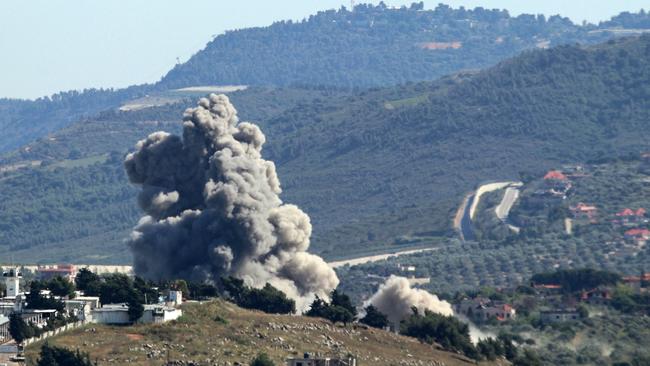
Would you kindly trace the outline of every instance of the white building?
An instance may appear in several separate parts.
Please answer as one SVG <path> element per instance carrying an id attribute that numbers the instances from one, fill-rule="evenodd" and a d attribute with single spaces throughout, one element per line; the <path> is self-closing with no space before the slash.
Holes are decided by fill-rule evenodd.
<path id="1" fill-rule="evenodd" d="M 92 310 L 92 317 L 94 322 L 104 324 L 130 324 L 131 322 L 128 315 L 128 304 L 107 304 L 100 308 Z M 144 312 L 141 318 L 136 322 L 141 323 L 162 323 L 177 319 L 182 315 L 182 310 L 162 305 L 144 305 Z"/>
<path id="2" fill-rule="evenodd" d="M 22 277 L 17 268 L 11 268 L 6 272 L 2 274 L 5 279 L 6 291 L 6 298 L 14 298 L 20 294 L 20 280 Z"/>
<path id="3" fill-rule="evenodd" d="M 311 357 L 308 353 L 305 353 L 303 358 L 291 358 L 286 360 L 286 366 L 356 366 L 356 358 L 349 356 L 346 358 L 315 358 Z"/>
<path id="4" fill-rule="evenodd" d="M 178 306 L 182 304 L 183 300 L 182 291 L 170 290 L 168 296 L 168 300 L 171 304 L 173 306 Z"/>
<path id="5" fill-rule="evenodd" d="M 92 320 L 92 311 L 100 307 L 100 302 L 99 297 L 87 296 L 78 296 L 73 299 L 69 300 L 64 300 L 65 308 L 68 313 L 75 316 L 80 320 L 84 321 L 88 321 Z"/>

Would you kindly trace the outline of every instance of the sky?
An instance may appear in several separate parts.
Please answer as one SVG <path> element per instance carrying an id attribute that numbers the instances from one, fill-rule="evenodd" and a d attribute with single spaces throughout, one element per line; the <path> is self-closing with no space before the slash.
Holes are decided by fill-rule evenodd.
<path id="1" fill-rule="evenodd" d="M 97 87 L 118 87 L 158 81 L 177 61 L 184 62 L 214 37 L 227 30 L 269 25 L 275 21 L 289 19 L 300 20 L 318 11 L 350 5 L 350 1 L 325 0 L 88 0 L 0 0 L 0 97 L 32 99 L 61 91 Z M 576 22 L 588 21 L 597 23 L 623 11 L 637 11 L 643 8 L 650 9 L 649 0 L 439 0 L 431 1 L 425 0 L 425 8 L 434 8 L 440 1 L 454 7 L 464 6 L 507 9 L 511 15 L 526 13 L 567 16 Z M 396 6 L 408 4 L 414 1 L 384 0 L 387 5 Z M 375 4 L 380 1 L 364 1 Z"/>

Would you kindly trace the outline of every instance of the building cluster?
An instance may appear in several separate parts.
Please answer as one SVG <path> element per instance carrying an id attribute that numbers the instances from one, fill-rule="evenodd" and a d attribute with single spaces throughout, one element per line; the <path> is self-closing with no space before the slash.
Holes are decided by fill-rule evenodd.
<path id="1" fill-rule="evenodd" d="M 312 357 L 309 353 L 305 353 L 302 358 L 290 358 L 286 360 L 286 366 L 357 366 L 357 361 L 355 357 L 350 355 L 346 357 Z"/>
<path id="2" fill-rule="evenodd" d="M 64 305 L 63 311 L 52 309 L 30 309 L 26 300 L 28 293 L 21 291 L 22 275 L 17 267 L 6 269 L 3 274 L 4 282 L 6 287 L 5 296 L 0 299 L 0 342 L 10 339 L 9 328 L 11 314 L 17 314 L 27 323 L 40 328 L 45 327 L 49 320 L 61 315 L 75 318 L 83 322 L 106 324 L 130 324 L 127 304 L 101 304 L 98 296 L 85 296 L 81 291 L 76 291 L 74 298 L 59 298 Z M 135 322 L 140 323 L 161 323 L 177 319 L 182 315 L 182 311 L 179 307 L 183 300 L 182 291 L 169 291 L 167 296 L 159 299 L 157 304 L 144 305 L 144 314 Z M 45 280 L 61 277 L 73 282 L 77 272 L 74 265 L 59 265 L 39 267 L 37 273 L 38 279 Z M 41 294 L 51 296 L 48 290 L 42 290 Z"/>
<path id="3" fill-rule="evenodd" d="M 505 321 L 513 319 L 516 317 L 516 311 L 513 306 L 507 303 L 499 301 L 494 301 L 488 298 L 480 297 L 481 296 L 474 298 L 466 298 L 462 300 L 454 306 L 455 313 L 464 315 L 471 320 L 477 322 L 483 322 L 495 319 L 498 321 Z"/>

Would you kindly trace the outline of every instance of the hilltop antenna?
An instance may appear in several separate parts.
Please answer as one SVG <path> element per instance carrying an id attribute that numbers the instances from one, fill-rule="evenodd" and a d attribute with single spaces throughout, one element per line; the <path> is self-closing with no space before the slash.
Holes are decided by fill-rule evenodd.
<path id="1" fill-rule="evenodd" d="M 350 0 L 351 10 L 349 11 L 353 12 L 356 4 L 355 5 L 355 0 Z"/>

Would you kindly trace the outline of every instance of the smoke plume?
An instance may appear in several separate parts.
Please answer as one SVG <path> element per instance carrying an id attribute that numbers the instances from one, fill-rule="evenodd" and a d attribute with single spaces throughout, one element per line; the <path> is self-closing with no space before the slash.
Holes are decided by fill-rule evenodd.
<path id="1" fill-rule="evenodd" d="M 307 253 L 312 229 L 309 217 L 296 206 L 285 204 L 279 198 L 281 188 L 273 162 L 262 159 L 261 152 L 266 137 L 255 124 L 239 121 L 235 109 L 226 96 L 213 94 L 200 100 L 198 106 L 185 111 L 183 121 L 183 138 L 163 132 L 153 133 L 136 145 L 136 151 L 127 155 L 125 165 L 129 180 L 142 188 L 138 198 L 139 205 L 146 214 L 134 229 L 129 244 L 134 256 L 134 267 L 137 274 L 146 278 L 159 280 L 181 278 L 197 281 L 216 281 L 222 276 L 232 275 L 241 278 L 250 286 L 261 287 L 268 282 L 298 301 L 299 307 L 316 295 L 324 297 L 337 286 L 339 281 L 335 273 L 320 257 Z"/>
<path id="2" fill-rule="evenodd" d="M 421 312 L 427 310 L 444 315 L 453 315 L 451 304 L 424 290 L 411 288 L 408 279 L 392 275 L 379 288 L 377 292 L 368 300 L 366 304 L 372 304 L 380 311 L 385 314 L 393 325 L 398 325 L 400 321 L 409 316 L 412 312 L 411 308 L 415 307 Z"/>

